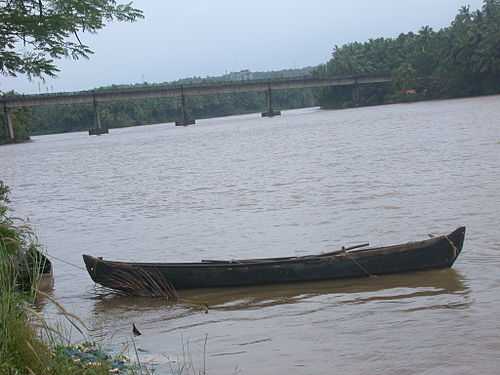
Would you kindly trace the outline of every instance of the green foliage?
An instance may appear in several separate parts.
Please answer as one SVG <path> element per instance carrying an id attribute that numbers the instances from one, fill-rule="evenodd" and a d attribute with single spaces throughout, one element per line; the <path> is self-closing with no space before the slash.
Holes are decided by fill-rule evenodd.
<path id="1" fill-rule="evenodd" d="M 92 53 L 91 49 L 80 41 L 79 34 L 83 32 L 95 33 L 104 27 L 107 21 L 133 21 L 143 17 L 141 11 L 132 7 L 131 3 L 125 4 L 119 4 L 114 0 L 0 0 L 0 73 L 13 76 L 19 73 L 40 77 L 47 76 L 54 76 L 58 70 L 53 60 L 62 57 L 70 57 L 74 59 L 86 58 Z"/>
<path id="2" fill-rule="evenodd" d="M 31 119 L 31 109 L 27 108 L 17 108 L 15 109 L 11 109 L 11 117 L 14 129 L 15 138 L 13 142 L 24 142 L 30 140 L 31 127 L 30 129 Z M 5 116 L 4 116 L 2 111 L 0 118 L 0 145 L 6 143 L 10 143 L 11 141 L 9 138 Z M 9 95 L 14 95 L 13 91 L 6 94 Z"/>
<path id="3" fill-rule="evenodd" d="M 481 10 L 471 12 L 468 7 L 462 7 L 449 27 L 436 31 L 426 25 L 416 33 L 401 34 L 396 38 L 383 38 L 371 39 L 364 43 L 355 42 L 340 46 L 335 46 L 331 60 L 317 70 L 315 74 L 319 76 L 335 75 L 380 74 L 392 74 L 395 84 L 391 87 L 385 87 L 384 92 L 377 95 L 385 102 L 390 101 L 397 97 L 394 92 L 416 88 L 419 98 L 438 98 L 498 93 L 500 88 L 500 0 L 484 0 Z M 319 102 L 324 106 L 352 105 L 352 101 L 342 89 L 324 89 Z M 368 88 L 368 96 L 372 94 Z"/>
<path id="4" fill-rule="evenodd" d="M 411 64 L 407 63 L 403 63 L 403 64 L 394 70 L 392 74 L 393 85 L 396 91 L 401 91 L 410 90 L 416 88 L 416 82 L 417 80 L 416 71 Z"/>
<path id="5" fill-rule="evenodd" d="M 30 123 L 31 125 L 31 109 L 27 108 L 17 108 L 13 113 L 12 118 L 14 130 L 15 138 L 15 142 L 21 142 L 29 140 L 31 132 Z"/>
<path id="6" fill-rule="evenodd" d="M 50 265 L 44 255 L 32 228 L 28 225 L 18 219 L 16 220 L 11 219 L 9 215 L 8 204 L 10 202 L 8 196 L 9 188 L 0 180 L 0 278 L 0 285 L 7 290 L 13 289 L 25 292 L 34 297 L 36 287 L 38 284 L 41 273 L 50 269 Z"/>
<path id="7" fill-rule="evenodd" d="M 130 364 L 124 356 L 112 357 L 101 350 L 94 344 L 67 345 L 68 340 L 63 329 L 49 326 L 43 316 L 32 308 L 39 293 L 37 289 L 41 275 L 44 271 L 44 258 L 39 251 L 39 246 L 29 227 L 25 225 L 14 225 L 15 221 L 8 216 L 8 187 L 0 180 L 0 375 L 66 375 L 70 374 L 91 375 L 126 374 L 138 373 L 136 367 Z M 66 319 L 79 320 L 55 302 L 55 303 Z"/>
<path id="8" fill-rule="evenodd" d="M 8 196 L 9 192 L 9 188 L 4 182 L 0 180 L 0 223 L 2 223 L 7 220 L 8 203 L 10 202 Z"/>
<path id="9" fill-rule="evenodd" d="M 14 143 L 27 141 L 30 139 L 31 129 L 31 108 L 17 108 L 12 110 L 11 117 L 15 136 Z M 8 137 L 4 116 L 0 116 L 0 127 L 5 130 L 0 133 L 0 144 L 10 142 L 10 139 Z"/>
<path id="10" fill-rule="evenodd" d="M 8 215 L 8 203 L 10 203 L 8 195 L 10 190 L 8 186 L 4 184 L 4 182 L 0 180 L 0 243 L 2 252 L 10 256 L 16 255 L 18 252 L 20 247 L 21 237 L 20 233 L 13 228 L 13 222 Z M 0 272 L 0 278 L 8 274 Z"/>
<path id="11" fill-rule="evenodd" d="M 48 353 L 37 337 L 33 328 L 27 323 L 29 318 L 24 307 L 33 301 L 36 286 L 39 278 L 38 267 L 34 269 L 33 278 L 28 278 L 33 282 L 28 285 L 21 286 L 21 279 L 25 279 L 21 259 L 20 254 L 28 242 L 28 238 L 24 228 L 13 226 L 13 220 L 8 217 L 8 187 L 0 180 L 0 374 L 6 374 L 17 373 L 22 374 L 27 373 L 27 365 L 34 371 L 38 370 L 37 364 L 39 361 L 36 356 L 49 357 Z"/>

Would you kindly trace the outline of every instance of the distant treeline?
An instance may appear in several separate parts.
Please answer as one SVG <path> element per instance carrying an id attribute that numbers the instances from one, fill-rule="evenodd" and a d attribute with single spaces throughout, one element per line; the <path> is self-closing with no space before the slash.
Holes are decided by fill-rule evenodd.
<path id="1" fill-rule="evenodd" d="M 462 7 L 450 26 L 436 31 L 427 26 L 416 33 L 410 32 L 395 38 L 385 38 L 371 39 L 364 43 L 355 42 L 335 47 L 330 61 L 318 68 L 315 74 L 319 76 L 329 76 L 333 75 L 386 73 L 392 75 L 393 84 L 385 87 L 368 87 L 362 88 L 360 105 L 378 104 L 397 101 L 457 97 L 500 93 L 500 0 L 484 0 L 482 8 L 472 12 L 469 7 Z M 322 107 L 343 107 L 353 105 L 351 88 L 334 87 L 323 90 L 320 100 Z"/>

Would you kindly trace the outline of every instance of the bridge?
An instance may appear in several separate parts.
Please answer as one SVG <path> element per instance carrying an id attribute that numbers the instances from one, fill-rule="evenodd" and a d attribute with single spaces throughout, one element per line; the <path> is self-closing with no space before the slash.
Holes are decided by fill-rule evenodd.
<path id="1" fill-rule="evenodd" d="M 187 116 L 185 97 L 194 96 L 248 92 L 266 92 L 266 111 L 262 113 L 262 117 L 272 117 L 282 114 L 273 108 L 272 91 L 277 90 L 345 86 L 352 87 L 353 102 L 359 102 L 359 87 L 365 85 L 384 84 L 392 81 L 389 75 L 362 75 L 360 76 L 341 76 L 321 78 L 312 77 L 280 78 L 269 80 L 248 80 L 180 85 L 155 85 L 127 88 L 117 88 L 49 94 L 4 96 L 0 98 L 0 103 L 3 107 L 7 133 L 10 140 L 14 142 L 15 136 L 11 113 L 18 108 L 48 105 L 69 104 L 92 104 L 94 112 L 94 127 L 89 130 L 89 135 L 96 135 L 108 133 L 108 129 L 102 127 L 99 112 L 99 104 L 123 100 L 168 97 L 175 97 L 180 98 L 181 108 L 181 118 L 176 122 L 176 126 L 185 126 L 194 124 L 195 120 Z"/>

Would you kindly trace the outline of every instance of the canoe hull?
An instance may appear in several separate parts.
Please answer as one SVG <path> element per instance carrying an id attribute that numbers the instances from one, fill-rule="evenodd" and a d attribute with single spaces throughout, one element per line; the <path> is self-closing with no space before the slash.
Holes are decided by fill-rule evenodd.
<path id="1" fill-rule="evenodd" d="M 83 256 L 88 271 L 92 279 L 103 286 L 130 294 L 144 295 L 148 293 L 123 282 L 127 275 L 145 275 L 158 281 L 164 281 L 176 289 L 226 287 L 339 279 L 408 272 L 430 269 L 450 268 L 462 250 L 465 234 L 465 227 L 461 227 L 448 235 L 421 241 L 392 246 L 366 249 L 349 252 L 340 251 L 328 256 L 314 256 L 268 259 L 253 261 L 238 261 L 195 263 L 134 263 L 107 261 L 86 255 Z"/>

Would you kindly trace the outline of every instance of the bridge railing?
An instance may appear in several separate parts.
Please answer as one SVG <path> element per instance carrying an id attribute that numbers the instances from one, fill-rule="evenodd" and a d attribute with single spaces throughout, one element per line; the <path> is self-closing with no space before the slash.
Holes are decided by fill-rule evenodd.
<path id="1" fill-rule="evenodd" d="M 132 94 L 135 92 L 139 93 L 149 90 L 177 90 L 193 88 L 202 88 L 219 86 L 224 87 L 236 86 L 241 84 L 250 85 L 281 83 L 296 83 L 308 81 L 309 82 L 321 82 L 333 80 L 358 80 L 383 77 L 390 77 L 389 73 L 383 73 L 379 74 L 345 75 L 316 77 L 312 75 L 299 76 L 293 77 L 278 77 L 266 79 L 259 79 L 223 80 L 219 80 L 196 82 L 159 84 L 145 84 L 122 87 L 108 87 L 98 88 L 91 90 L 37 94 L 5 94 L 0 97 L 0 103 L 6 103 L 10 101 L 19 101 L 44 98 L 51 99 L 61 97 L 88 97 L 99 96 L 99 94 L 128 93 Z"/>

